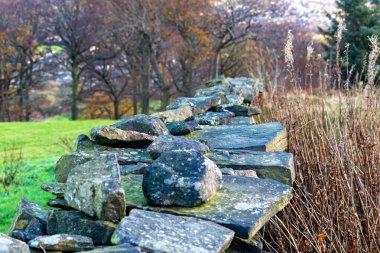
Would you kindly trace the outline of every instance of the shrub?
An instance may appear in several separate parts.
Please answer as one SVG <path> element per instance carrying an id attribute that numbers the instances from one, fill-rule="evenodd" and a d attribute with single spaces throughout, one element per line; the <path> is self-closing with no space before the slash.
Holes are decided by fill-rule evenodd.
<path id="1" fill-rule="evenodd" d="M 6 190 L 8 186 L 15 182 L 18 173 L 23 161 L 22 150 L 13 147 L 9 149 L 5 149 L 3 153 L 3 158 L 1 170 L 1 180 L 3 188 Z"/>

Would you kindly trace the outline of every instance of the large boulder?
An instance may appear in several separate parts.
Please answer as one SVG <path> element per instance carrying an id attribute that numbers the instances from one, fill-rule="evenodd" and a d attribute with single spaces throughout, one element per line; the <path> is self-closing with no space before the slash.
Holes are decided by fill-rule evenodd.
<path id="1" fill-rule="evenodd" d="M 195 131 L 191 134 L 191 138 L 199 139 L 208 143 L 212 149 L 246 149 L 260 151 L 285 151 L 287 148 L 287 138 L 286 129 L 278 122 L 273 123 L 269 123 L 254 125 L 233 125 L 211 126 Z"/>
<path id="2" fill-rule="evenodd" d="M 170 122 L 166 124 L 167 127 L 171 135 L 185 135 L 190 133 L 194 131 L 198 125 L 198 122 L 194 120 L 190 121 L 180 122 Z"/>
<path id="3" fill-rule="evenodd" d="M 54 210 L 49 213 L 47 229 L 48 234 L 52 235 L 57 234 L 73 234 L 85 236 L 92 238 L 93 242 L 96 244 L 109 244 L 111 236 L 115 229 L 117 225 L 110 222 L 98 220 L 91 217 L 79 211 L 74 211 Z"/>
<path id="4" fill-rule="evenodd" d="M 140 114 L 142 115 L 136 115 L 128 117 L 123 120 L 112 125 L 112 126 L 120 129 L 126 131 L 134 131 L 154 136 L 169 134 L 169 132 L 166 127 L 163 121 L 159 118 L 151 116 Z"/>
<path id="5" fill-rule="evenodd" d="M 185 97 L 177 98 L 175 102 L 167 107 L 168 110 L 178 109 L 178 108 L 186 106 L 193 106 L 195 115 L 197 115 L 207 111 L 211 108 L 215 107 L 221 104 L 221 97 L 219 96 L 209 96 L 207 97 L 199 97 L 193 98 Z"/>
<path id="6" fill-rule="evenodd" d="M 145 196 L 149 204 L 166 206 L 171 205 L 184 206 L 189 207 L 199 205 L 209 200 L 221 187 L 222 175 L 218 167 L 211 160 L 199 153 L 194 151 L 168 151 L 163 153 L 156 161 L 145 169 L 144 178 L 142 185 Z"/>
<path id="7" fill-rule="evenodd" d="M 228 248 L 235 233 L 231 230 L 211 222 L 189 217 L 183 217 L 134 209 L 129 216 L 125 217 L 120 223 L 112 238 L 113 244 L 128 243 L 136 245 L 150 252 L 164 252 L 168 253 L 189 252 L 217 253 L 222 252 Z"/>
<path id="8" fill-rule="evenodd" d="M 0 252 L 3 253 L 31 253 L 27 244 L 21 241 L 10 237 L 6 235 L 0 233 Z"/>
<path id="9" fill-rule="evenodd" d="M 24 198 L 20 202 L 14 218 L 10 226 L 7 234 L 12 236 L 15 231 L 21 238 L 21 235 L 28 238 L 46 234 L 45 230 L 48 218 L 49 209 L 38 205 Z"/>
<path id="10" fill-rule="evenodd" d="M 206 112 L 199 115 L 195 118 L 199 125 L 220 125 L 229 124 L 231 118 L 235 116 L 235 114 L 231 112 L 227 111 L 222 111 L 218 112 Z"/>
<path id="11" fill-rule="evenodd" d="M 203 154 L 209 152 L 209 147 L 205 144 L 197 140 L 193 139 L 186 138 L 181 136 L 164 135 L 157 137 L 157 138 L 148 148 L 150 155 L 154 158 L 158 158 L 163 152 L 168 151 L 195 151 Z"/>
<path id="12" fill-rule="evenodd" d="M 120 173 L 116 155 L 114 154 L 99 154 L 94 156 L 94 159 L 78 165 L 73 168 L 70 173 L 66 184 L 65 199 L 70 206 L 91 216 L 95 216 L 100 219 L 115 222 L 121 219 L 125 214 L 125 195 L 120 183 Z"/>
<path id="13" fill-rule="evenodd" d="M 293 157 L 292 153 L 280 152 L 268 152 L 245 150 L 214 150 L 212 153 L 208 154 L 208 158 L 215 162 L 220 168 L 231 168 L 235 170 L 235 172 L 247 170 L 254 170 L 260 178 L 268 178 L 276 180 L 283 183 L 291 185 L 295 179 L 295 175 Z"/>
<path id="14" fill-rule="evenodd" d="M 186 121 L 194 119 L 194 110 L 192 106 L 190 105 L 186 105 L 172 110 L 162 111 L 164 112 L 158 112 L 151 115 L 152 116 L 160 118 L 166 123 L 169 122 L 177 122 Z"/>
<path id="15" fill-rule="evenodd" d="M 127 147 L 147 147 L 155 138 L 155 136 L 143 133 L 136 131 L 129 130 L 125 131 L 115 127 L 109 126 L 104 127 L 96 128 L 91 129 L 90 134 L 91 136 L 97 144 L 114 147 L 126 148 Z"/>
<path id="16" fill-rule="evenodd" d="M 126 192 L 126 201 L 128 209 L 135 208 L 170 213 L 178 215 L 192 216 L 198 218 L 209 220 L 229 228 L 235 231 L 236 236 L 245 239 L 251 238 L 264 226 L 266 222 L 289 203 L 291 195 L 291 186 L 269 179 L 261 179 L 237 176 L 223 176 L 223 187 L 208 201 L 200 206 L 194 207 L 162 206 L 150 206 L 144 196 L 142 185 L 143 177 L 140 175 L 129 175 L 122 178 L 123 186 Z"/>
<path id="17" fill-rule="evenodd" d="M 78 235 L 60 234 L 48 236 L 41 236 L 34 239 L 28 242 L 29 246 L 33 248 L 38 249 L 45 251 L 53 251 L 72 252 L 84 250 L 90 250 L 94 248 L 93 242 L 91 238 L 83 236 Z"/>

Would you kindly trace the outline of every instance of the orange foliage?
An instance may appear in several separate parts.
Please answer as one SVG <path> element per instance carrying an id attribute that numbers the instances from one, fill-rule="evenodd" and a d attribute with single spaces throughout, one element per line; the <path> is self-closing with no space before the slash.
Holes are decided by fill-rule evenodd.
<path id="1" fill-rule="evenodd" d="M 112 101 L 108 96 L 101 92 L 95 92 L 93 95 L 83 100 L 84 109 L 81 118 L 84 119 L 98 119 L 103 118 L 108 119 L 114 117 L 114 105 Z M 125 98 L 120 102 L 119 109 L 120 117 L 124 116 L 133 115 L 133 101 L 129 98 Z"/>

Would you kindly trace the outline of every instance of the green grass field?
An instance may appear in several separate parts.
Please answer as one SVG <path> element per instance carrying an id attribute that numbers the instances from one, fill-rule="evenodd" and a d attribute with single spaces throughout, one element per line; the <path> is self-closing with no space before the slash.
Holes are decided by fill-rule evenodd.
<path id="1" fill-rule="evenodd" d="M 92 121 L 88 120 L 86 121 L 62 121 L 30 122 L 26 123 L 22 122 L 0 123 L 0 180 L 3 174 L 2 162 L 4 158 L 4 150 L 15 149 L 17 150 L 22 149 L 23 161 L 22 166 L 17 174 L 15 182 L 5 189 L 0 184 L 0 232 L 5 232 L 11 222 L 21 198 L 25 197 L 41 205 L 46 205 L 46 201 L 54 196 L 39 189 L 41 183 L 54 181 L 54 165 L 61 155 L 69 152 L 69 149 L 62 144 L 62 138 L 73 145 L 77 136 L 82 133 L 87 134 L 92 127 L 107 125 L 114 122 L 107 120 Z"/>

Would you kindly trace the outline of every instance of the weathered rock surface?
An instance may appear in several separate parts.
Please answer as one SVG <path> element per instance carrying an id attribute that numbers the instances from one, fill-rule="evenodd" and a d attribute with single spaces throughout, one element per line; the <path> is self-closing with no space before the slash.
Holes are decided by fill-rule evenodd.
<path id="1" fill-rule="evenodd" d="M 239 95 L 226 95 L 226 103 L 232 105 L 240 105 L 244 103 L 244 98 Z"/>
<path id="2" fill-rule="evenodd" d="M 121 176 L 129 174 L 144 174 L 145 168 L 150 164 L 142 163 L 138 163 L 136 164 L 124 165 L 120 165 L 120 172 Z"/>
<path id="3" fill-rule="evenodd" d="M 178 108 L 161 112 L 158 112 L 151 115 L 152 116 L 160 118 L 166 123 L 169 122 L 177 122 L 186 121 L 194 119 L 194 111 L 193 106 L 189 105 L 185 105 Z"/>
<path id="4" fill-rule="evenodd" d="M 200 141 L 179 136 L 166 135 L 162 135 L 157 137 L 155 141 L 148 147 L 148 151 L 153 158 L 158 158 L 163 152 L 168 151 L 195 151 L 201 153 L 206 153 L 210 151 L 208 146 Z"/>
<path id="5" fill-rule="evenodd" d="M 140 162 L 143 163 L 152 163 L 153 161 L 149 154 L 149 153 L 146 149 L 130 148 L 114 148 L 105 146 L 97 145 L 95 147 L 95 154 L 116 154 L 118 161 L 119 164 L 121 165 L 136 164 Z"/>
<path id="6" fill-rule="evenodd" d="M 22 230 L 13 230 L 11 234 L 10 235 L 14 238 L 22 241 L 27 242 L 32 239 L 33 239 L 38 236 L 47 234 L 46 233 L 46 226 L 39 221 L 38 219 L 34 218 L 32 218 L 26 228 Z"/>
<path id="7" fill-rule="evenodd" d="M 286 130 L 280 123 L 276 122 L 274 123 L 270 123 L 254 125 L 235 125 L 209 126 L 201 130 L 194 131 L 189 137 L 205 141 L 209 144 L 211 148 L 218 149 L 247 149 L 261 151 L 283 151 L 287 149 L 287 137 Z"/>
<path id="8" fill-rule="evenodd" d="M 281 152 L 266 152 L 246 150 L 218 150 L 207 155 L 213 161 L 221 168 L 232 168 L 237 172 L 240 170 L 255 170 L 259 178 L 268 178 L 276 180 L 283 183 L 291 185 L 295 178 L 295 173 L 294 169 L 293 156 L 291 153 Z"/>
<path id="9" fill-rule="evenodd" d="M 91 217 L 79 211 L 74 211 L 54 210 L 49 213 L 47 231 L 49 235 L 60 234 L 73 234 L 90 237 L 95 244 L 110 244 L 110 239 L 117 225 L 110 222 L 98 220 Z"/>
<path id="10" fill-rule="evenodd" d="M 83 134 L 82 134 L 78 136 L 74 146 L 74 151 L 78 151 L 77 152 L 81 151 L 86 152 L 90 152 L 94 150 L 95 142 L 94 142 L 87 136 Z"/>
<path id="11" fill-rule="evenodd" d="M 167 127 L 171 135 L 185 135 L 190 133 L 194 131 L 198 125 L 198 122 L 194 120 L 190 121 L 180 122 L 170 122 L 166 124 Z"/>
<path id="12" fill-rule="evenodd" d="M 40 235 L 45 234 L 45 229 L 47 222 L 49 209 L 38 205 L 24 198 L 20 202 L 14 218 L 10 226 L 8 231 L 8 235 L 12 235 L 13 231 L 18 230 L 24 231 L 30 234 L 36 235 Z"/>
<path id="13" fill-rule="evenodd" d="M 218 125 L 227 124 L 229 123 L 231 118 L 234 117 L 234 113 L 228 111 L 225 111 L 221 112 L 206 112 L 201 114 L 194 119 L 201 125 Z"/>
<path id="14" fill-rule="evenodd" d="M 198 89 L 195 94 L 196 97 L 210 96 L 215 95 L 221 96 L 226 95 L 237 95 L 243 97 L 244 102 L 250 103 L 256 97 L 260 90 L 258 83 L 256 79 L 248 78 L 223 78 L 225 79 L 212 80 L 207 83 L 208 88 Z"/>
<path id="15" fill-rule="evenodd" d="M 291 196 L 291 187 L 270 179 L 259 179 L 235 176 L 223 176 L 223 185 L 222 189 L 218 191 L 212 199 L 200 206 L 191 208 L 179 207 L 159 207 L 149 206 L 145 200 L 141 185 L 142 181 L 142 176 L 138 175 L 130 175 L 122 178 L 123 183 L 126 193 L 126 201 L 129 208 L 135 207 L 162 212 L 167 212 L 182 215 L 191 216 L 204 219 L 209 220 L 234 230 L 236 235 L 244 239 L 252 238 L 269 219 L 288 204 Z"/>
<path id="16" fill-rule="evenodd" d="M 144 179 L 142 185 L 144 194 L 149 204 L 156 205 L 162 205 L 166 206 L 171 205 L 185 206 L 189 207 L 198 205 L 207 201 L 221 188 L 222 175 L 218 167 L 211 160 L 197 152 L 193 151 L 169 151 L 163 153 L 154 163 L 147 167 L 144 173 Z"/>
<path id="17" fill-rule="evenodd" d="M 167 106 L 167 109 L 171 110 L 179 108 L 185 106 L 189 106 L 189 105 L 193 107 L 195 115 L 201 114 L 201 113 L 205 112 L 211 108 L 217 106 L 221 104 L 221 100 L 220 96 L 209 96 L 207 97 L 199 97 L 193 98 L 185 97 L 177 98 L 174 104 Z"/>
<path id="18" fill-rule="evenodd" d="M 46 183 L 41 185 L 41 189 L 43 190 L 59 197 L 63 197 L 64 196 L 65 188 L 65 184 L 63 183 Z"/>
<path id="19" fill-rule="evenodd" d="M 130 244 L 120 244 L 120 245 L 104 247 L 100 247 L 93 250 L 88 251 L 84 251 L 82 252 L 95 253 L 141 253 L 141 251 L 139 247 L 133 246 Z"/>
<path id="20" fill-rule="evenodd" d="M 230 125 L 251 125 L 256 123 L 254 117 L 252 116 L 247 117 L 245 116 L 239 116 L 231 118 L 229 123 L 227 124 Z"/>
<path id="21" fill-rule="evenodd" d="M 225 106 L 224 108 L 229 111 L 234 113 L 236 117 L 237 116 L 246 116 L 257 115 L 262 113 L 261 109 L 255 106 L 236 105 L 232 105 L 230 106 Z"/>
<path id="22" fill-rule="evenodd" d="M 41 236 L 34 239 L 28 242 L 29 246 L 36 249 L 56 251 L 69 252 L 85 250 L 89 250 L 94 248 L 94 246 L 91 238 L 83 236 L 78 235 L 60 234 L 48 236 Z"/>
<path id="23" fill-rule="evenodd" d="M 163 252 L 167 253 L 190 252 L 218 253 L 223 251 L 228 248 L 234 235 L 233 231 L 211 222 L 198 219 L 191 217 L 183 217 L 134 209 L 129 216 L 125 217 L 120 223 L 112 238 L 113 244 L 128 243 L 136 245 L 149 252 Z"/>
<path id="24" fill-rule="evenodd" d="M 65 183 L 70 172 L 72 168 L 79 165 L 87 162 L 93 159 L 94 159 L 94 155 L 80 152 L 75 152 L 75 153 L 63 155 L 57 162 L 55 168 L 55 178 L 56 178 L 58 182 Z"/>
<path id="25" fill-rule="evenodd" d="M 124 191 L 120 184 L 120 174 L 119 167 L 116 156 L 115 154 L 95 155 L 93 159 L 73 167 L 70 173 L 66 184 L 65 199 L 70 206 L 91 216 L 95 216 L 102 220 L 105 220 L 115 222 L 121 219 L 125 214 L 125 198 Z"/>
<path id="26" fill-rule="evenodd" d="M 0 252 L 3 253 L 31 253 L 27 244 L 21 241 L 10 237 L 6 235 L 0 233 Z"/>
<path id="27" fill-rule="evenodd" d="M 128 117 L 123 120 L 112 125 L 112 126 L 120 129 L 126 131 L 134 131 L 154 136 L 169 134 L 169 132 L 166 127 L 163 121 L 160 119 L 156 117 L 140 114 L 142 115 L 136 115 Z"/>
<path id="28" fill-rule="evenodd" d="M 130 130 L 125 131 L 115 127 L 109 126 L 104 127 L 91 129 L 90 134 L 91 136 L 97 144 L 114 147 L 126 148 L 127 147 L 147 147 L 150 143 L 154 141 L 155 136 Z"/>
<path id="29" fill-rule="evenodd" d="M 258 178 L 256 171 L 252 170 L 234 170 L 230 168 L 222 168 L 221 171 L 223 175 L 240 176 L 250 177 L 254 178 Z"/>

